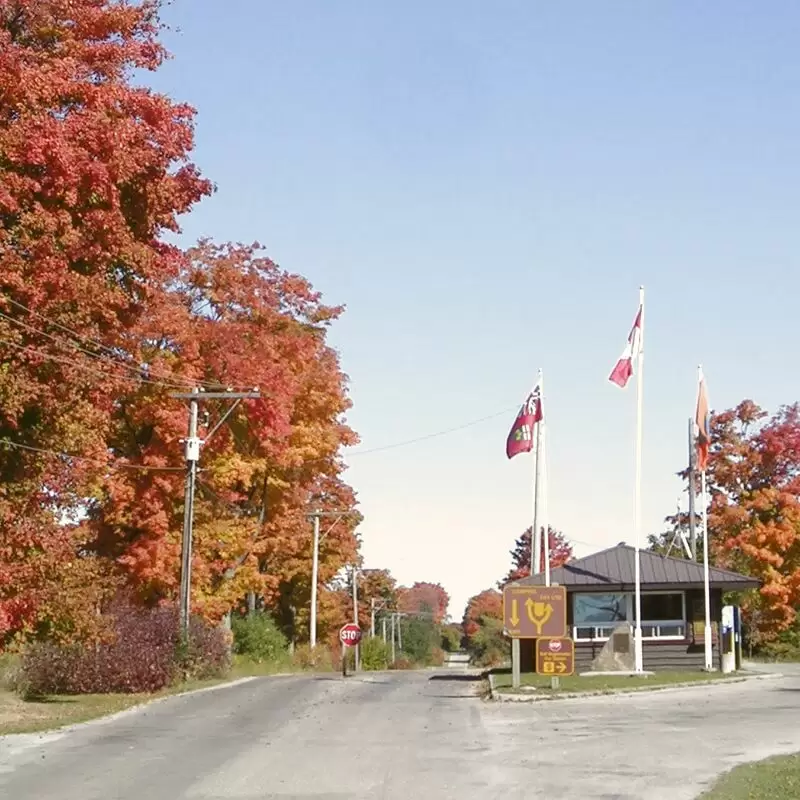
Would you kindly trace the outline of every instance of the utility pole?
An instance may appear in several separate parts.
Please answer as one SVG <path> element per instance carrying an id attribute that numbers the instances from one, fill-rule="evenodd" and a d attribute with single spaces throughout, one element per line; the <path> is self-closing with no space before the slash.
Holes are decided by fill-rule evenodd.
<path id="1" fill-rule="evenodd" d="M 374 597 L 370 597 L 371 613 L 371 618 L 370 631 L 371 637 L 376 637 L 376 618 L 377 612 L 383 610 L 387 604 L 387 600 L 384 598 L 379 600 Z M 385 632 L 386 628 L 384 617 L 383 624 L 383 638 L 386 642 L 386 636 Z"/>
<path id="2" fill-rule="evenodd" d="M 191 581 L 193 518 L 197 470 L 201 445 L 208 441 L 230 415 L 243 399 L 257 399 L 261 397 L 260 391 L 243 392 L 219 391 L 206 392 L 194 387 L 191 393 L 172 393 L 170 397 L 189 400 L 189 417 L 188 436 L 185 442 L 185 457 L 187 466 L 181 560 L 181 577 L 179 605 L 181 635 L 184 641 L 188 639 L 191 604 Z M 199 402 L 212 399 L 235 400 L 233 404 L 202 441 L 198 436 L 198 420 Z"/>
<path id="3" fill-rule="evenodd" d="M 357 626 L 359 623 L 358 596 L 358 590 L 357 581 L 358 569 L 354 564 L 352 571 L 352 583 L 353 605 L 354 622 Z M 357 643 L 354 649 L 354 671 L 358 671 L 359 667 L 359 646 Z"/>
<path id="4" fill-rule="evenodd" d="M 391 643 L 392 663 L 396 662 L 395 636 L 396 620 L 396 613 L 392 611 L 391 618 Z"/>
<path id="5" fill-rule="evenodd" d="M 193 512 L 196 483 L 197 466 L 200 450 L 200 440 L 197 435 L 198 431 L 198 401 L 193 398 L 190 402 L 188 436 L 185 443 L 185 455 L 187 470 L 185 485 L 184 519 L 182 540 L 180 596 L 179 600 L 180 616 L 180 628 L 183 639 L 187 640 L 189 625 L 193 522 Z M 198 394 L 198 390 L 194 388 L 192 395 Z"/>
<path id="6" fill-rule="evenodd" d="M 317 613 L 318 568 L 320 533 L 320 519 L 318 514 L 313 515 L 313 543 L 312 566 L 311 599 L 310 622 L 310 647 L 313 649 L 316 645 L 317 623 L 316 617 Z"/>
<path id="7" fill-rule="evenodd" d="M 382 619 L 382 637 L 384 644 L 387 642 L 387 621 L 385 615 Z"/>
<path id="8" fill-rule="evenodd" d="M 316 647 L 317 631 L 317 606 L 318 584 L 319 552 L 320 544 L 342 518 L 355 512 L 343 510 L 327 511 L 313 510 L 306 515 L 313 520 L 312 566 L 310 610 L 310 621 L 309 644 L 312 649 Z M 334 521 L 322 535 L 320 535 L 320 517 L 335 517 Z"/>

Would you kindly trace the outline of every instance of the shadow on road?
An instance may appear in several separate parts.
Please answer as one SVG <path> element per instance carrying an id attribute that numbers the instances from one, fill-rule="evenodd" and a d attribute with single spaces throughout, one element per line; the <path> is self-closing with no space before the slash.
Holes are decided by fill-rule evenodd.
<path id="1" fill-rule="evenodd" d="M 429 678 L 430 681 L 468 682 L 478 682 L 482 680 L 481 675 L 477 674 L 462 674 L 438 674 L 434 675 Z"/>

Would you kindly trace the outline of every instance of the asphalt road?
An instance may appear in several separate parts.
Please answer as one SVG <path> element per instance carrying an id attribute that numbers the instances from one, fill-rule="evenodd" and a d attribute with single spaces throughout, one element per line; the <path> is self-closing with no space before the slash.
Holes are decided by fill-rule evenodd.
<path id="1" fill-rule="evenodd" d="M 800 676 L 669 692 L 530 704 L 486 703 L 475 696 L 477 684 L 463 675 L 422 673 L 369 674 L 342 680 L 339 676 L 269 678 L 169 700 L 108 720 L 75 727 L 65 733 L 0 738 L 0 798 L 27 800 L 255 800 L 286 798 L 322 800 L 403 800 L 547 798 L 551 800 L 680 800 L 695 797 L 713 777 L 738 762 L 800 749 Z"/>

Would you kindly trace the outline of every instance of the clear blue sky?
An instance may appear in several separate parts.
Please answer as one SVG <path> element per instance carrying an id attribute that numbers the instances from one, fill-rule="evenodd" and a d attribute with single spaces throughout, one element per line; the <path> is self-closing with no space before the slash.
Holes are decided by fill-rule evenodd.
<path id="1" fill-rule="evenodd" d="M 644 483 L 644 532 L 660 530 L 663 517 L 674 510 L 681 483 L 673 476 L 686 460 L 686 419 L 693 413 L 698 362 L 705 365 L 712 407 L 723 408 L 749 396 L 770 409 L 798 399 L 797 358 L 800 231 L 800 60 L 797 55 L 800 6 L 793 0 L 763 4 L 712 0 L 702 3 L 471 1 L 303 2 L 176 0 L 164 14 L 175 30 L 165 40 L 176 57 L 152 80 L 155 87 L 199 108 L 196 161 L 219 190 L 183 221 L 186 242 L 206 234 L 221 240 L 261 241 L 285 268 L 307 275 L 331 302 L 348 305 L 332 336 L 352 381 L 352 423 L 362 436 L 361 449 L 381 447 L 509 409 L 509 413 L 447 436 L 349 459 L 348 478 L 360 494 L 367 566 L 390 568 L 401 581 L 440 580 L 452 595 L 450 614 L 460 618 L 465 600 L 503 576 L 514 539 L 530 522 L 530 458 L 505 459 L 504 438 L 539 366 L 545 369 L 551 521 L 575 541 L 578 555 L 624 540 L 632 542 L 634 394 L 606 382 L 632 322 L 640 282 L 647 286 Z"/>

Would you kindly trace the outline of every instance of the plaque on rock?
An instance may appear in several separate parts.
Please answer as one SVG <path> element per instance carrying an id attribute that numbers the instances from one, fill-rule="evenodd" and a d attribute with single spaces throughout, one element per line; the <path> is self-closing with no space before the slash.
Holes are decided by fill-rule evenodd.
<path id="1" fill-rule="evenodd" d="M 609 638 L 604 644 L 600 652 L 592 662 L 590 670 L 597 672 L 632 672 L 635 668 L 634 640 L 632 626 L 627 623 L 621 623 L 613 629 Z"/>
<path id="2" fill-rule="evenodd" d="M 612 644 L 612 649 L 614 654 L 625 654 L 631 651 L 631 636 L 629 630 L 615 630 L 611 638 Z"/>

